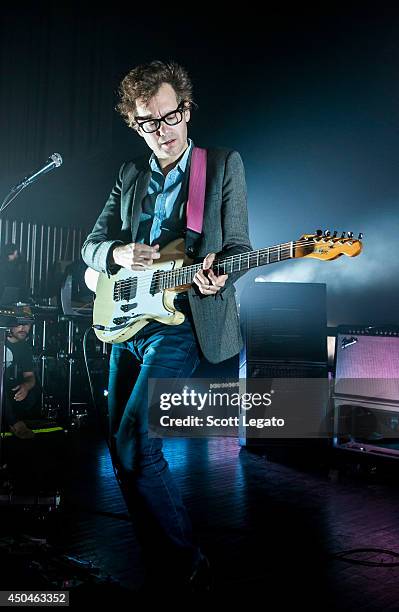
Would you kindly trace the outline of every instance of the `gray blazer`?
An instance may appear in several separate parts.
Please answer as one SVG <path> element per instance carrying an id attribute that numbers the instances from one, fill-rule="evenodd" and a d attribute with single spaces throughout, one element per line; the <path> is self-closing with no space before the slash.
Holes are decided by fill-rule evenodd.
<path id="1" fill-rule="evenodd" d="M 198 263 L 209 253 L 214 252 L 219 257 L 234 255 L 252 250 L 248 234 L 248 218 L 246 196 L 246 187 L 243 163 L 238 152 L 225 149 L 207 149 L 207 174 L 203 230 L 202 234 L 196 242 L 188 245 L 188 231 L 186 235 L 186 252 Z M 95 270 L 110 274 L 115 271 L 115 267 L 109 264 L 110 253 L 113 245 L 134 242 L 137 233 L 142 203 L 147 191 L 151 173 L 147 157 L 122 164 L 118 179 L 92 231 L 82 246 L 82 256 L 86 264 Z M 235 272 L 230 274 L 225 285 L 217 294 L 210 296 L 203 296 L 194 285 L 187 291 L 195 328 L 200 347 L 206 359 L 213 363 L 217 363 L 231 357 L 239 352 L 242 346 L 242 341 L 236 303 L 234 282 L 245 272 Z"/>

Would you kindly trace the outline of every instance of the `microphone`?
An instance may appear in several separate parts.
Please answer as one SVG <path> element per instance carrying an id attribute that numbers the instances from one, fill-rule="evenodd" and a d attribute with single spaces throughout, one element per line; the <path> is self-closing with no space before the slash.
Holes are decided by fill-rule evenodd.
<path id="1" fill-rule="evenodd" d="M 27 176 L 17 185 L 12 188 L 12 192 L 18 191 L 20 189 L 24 188 L 32 183 L 39 178 L 44 174 L 60 166 L 63 162 L 62 156 L 58 153 L 53 153 L 46 161 L 44 165 L 40 168 L 34 172 Z"/>

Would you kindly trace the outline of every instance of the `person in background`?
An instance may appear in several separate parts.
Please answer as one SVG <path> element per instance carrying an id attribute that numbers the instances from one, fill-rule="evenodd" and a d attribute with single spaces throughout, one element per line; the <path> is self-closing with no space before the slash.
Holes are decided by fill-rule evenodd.
<path id="1" fill-rule="evenodd" d="M 40 393 L 34 372 L 32 351 L 27 339 L 30 329 L 30 324 L 22 324 L 11 328 L 6 339 L 6 369 L 5 373 L 6 405 L 6 418 L 8 425 L 15 436 L 21 439 L 31 439 L 36 434 L 25 424 L 25 419 L 30 417 L 40 401 Z"/>
<path id="2" fill-rule="evenodd" d="M 27 282 L 27 273 L 26 262 L 15 243 L 7 243 L 1 248 L 0 263 L 0 304 L 10 303 L 10 299 L 6 296 L 11 294 L 9 288 L 13 288 L 11 301 L 15 303 L 19 301 L 26 302 L 29 298 L 29 290 Z"/>

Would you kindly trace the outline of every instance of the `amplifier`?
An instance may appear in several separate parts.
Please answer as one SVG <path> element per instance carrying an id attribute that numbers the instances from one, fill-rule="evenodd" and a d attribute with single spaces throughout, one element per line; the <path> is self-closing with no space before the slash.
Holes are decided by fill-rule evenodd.
<path id="1" fill-rule="evenodd" d="M 259 363 L 263 361 L 278 363 L 327 363 L 326 285 L 319 283 L 300 283 L 256 282 L 252 281 L 245 286 L 240 303 L 240 317 L 243 329 L 245 360 Z"/>
<path id="2" fill-rule="evenodd" d="M 348 397 L 388 403 L 399 404 L 399 327 L 342 326 L 338 328 L 335 353 L 335 372 L 334 395 L 338 397 Z"/>
<path id="3" fill-rule="evenodd" d="M 334 447 L 357 453 L 367 457 L 380 457 L 399 458 L 399 327 L 395 326 L 340 326 L 337 331 L 335 355 L 335 374 L 332 401 L 334 417 Z"/>

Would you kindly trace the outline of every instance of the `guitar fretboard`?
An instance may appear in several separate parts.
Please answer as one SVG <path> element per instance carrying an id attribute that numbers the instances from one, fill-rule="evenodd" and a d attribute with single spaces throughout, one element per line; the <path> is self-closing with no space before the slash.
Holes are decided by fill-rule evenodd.
<path id="1" fill-rule="evenodd" d="M 301 256 L 309 249 L 309 253 L 313 250 L 314 244 L 302 240 L 284 243 L 274 246 L 230 256 L 223 259 L 214 261 L 212 268 L 217 275 L 224 274 L 229 274 L 294 258 L 297 256 L 296 251 L 297 246 L 301 248 Z M 195 274 L 202 269 L 202 262 L 200 263 L 186 266 L 169 271 L 158 270 L 153 274 L 151 282 L 150 293 L 155 294 L 166 289 L 178 288 L 192 284 Z M 115 301 L 132 299 L 136 295 L 137 285 L 137 278 L 133 277 L 115 283 L 113 297 Z"/>
<path id="2" fill-rule="evenodd" d="M 292 241 L 274 246 L 230 256 L 221 260 L 215 260 L 212 267 L 217 275 L 224 274 L 228 274 L 266 265 L 293 258 L 295 257 L 296 242 Z M 192 283 L 196 272 L 202 269 L 202 263 L 187 266 L 163 273 L 158 278 L 159 290 L 168 289 L 187 285 Z M 314 247 L 310 245 L 310 250 Z M 301 245 L 303 249 L 303 243 Z"/>

